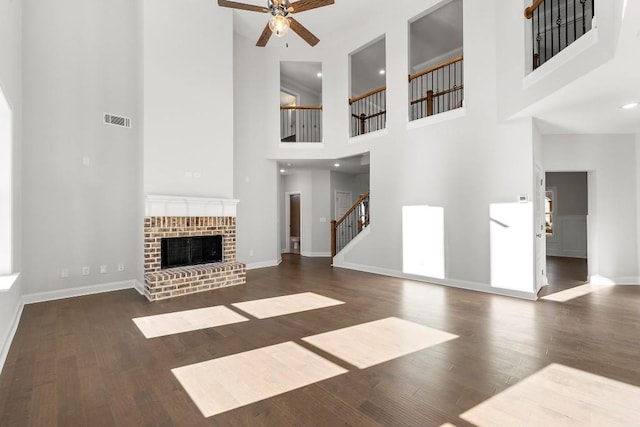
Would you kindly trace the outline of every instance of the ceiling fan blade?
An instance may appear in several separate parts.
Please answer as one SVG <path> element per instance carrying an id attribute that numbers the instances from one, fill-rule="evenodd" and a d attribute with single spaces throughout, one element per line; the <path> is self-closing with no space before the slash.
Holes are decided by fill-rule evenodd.
<path id="1" fill-rule="evenodd" d="M 251 11 L 265 13 L 269 12 L 268 8 L 264 7 L 231 1 L 223 0 L 218 0 L 218 5 L 222 7 L 226 7 L 236 9 Z"/>
<path id="2" fill-rule="evenodd" d="M 292 9 L 293 9 L 293 13 L 298 13 L 317 8 L 334 4 L 336 0 L 300 0 L 289 4 Z"/>
<path id="3" fill-rule="evenodd" d="M 311 46 L 315 46 L 320 40 L 300 23 L 292 17 L 288 17 L 290 24 L 290 28 L 295 32 Z"/>
<path id="4" fill-rule="evenodd" d="M 272 34 L 272 32 L 268 24 L 267 24 L 264 29 L 258 40 L 256 44 L 256 46 L 261 47 L 265 47 L 270 38 Z"/>

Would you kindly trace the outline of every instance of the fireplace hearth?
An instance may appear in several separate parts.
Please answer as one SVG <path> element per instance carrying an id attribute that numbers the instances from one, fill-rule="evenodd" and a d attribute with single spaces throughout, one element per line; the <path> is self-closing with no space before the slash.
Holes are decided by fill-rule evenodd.
<path id="1" fill-rule="evenodd" d="M 201 292 L 223 287 L 244 284 L 246 280 L 246 265 L 236 261 L 236 225 L 235 210 L 236 200 L 199 198 L 189 198 L 170 196 L 147 196 L 144 236 L 145 278 L 144 294 L 151 302 L 197 292 Z"/>

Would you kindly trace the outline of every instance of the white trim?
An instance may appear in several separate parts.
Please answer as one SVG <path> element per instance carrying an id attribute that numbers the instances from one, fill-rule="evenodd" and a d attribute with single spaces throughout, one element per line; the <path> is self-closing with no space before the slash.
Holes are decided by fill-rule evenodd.
<path id="1" fill-rule="evenodd" d="M 0 348 L 0 374 L 1 374 L 13 340 L 17 331 L 18 326 L 20 321 L 24 306 L 24 302 L 20 300 L 18 305 L 15 311 L 9 332 L 6 337 Z"/>
<path id="2" fill-rule="evenodd" d="M 389 130 L 385 126 L 385 128 L 359 135 L 353 137 L 349 137 L 348 143 L 351 144 L 363 142 L 383 136 L 389 135 Z"/>
<path id="3" fill-rule="evenodd" d="M 587 32 L 554 56 L 549 59 L 533 71 L 529 71 L 524 77 L 522 81 L 522 85 L 523 89 L 528 89 L 564 66 L 589 49 L 597 44 L 599 39 L 598 28 L 593 28 Z"/>
<path id="4" fill-rule="evenodd" d="M 145 216 L 149 217 L 158 216 L 219 217 L 236 217 L 236 207 L 239 202 L 237 199 L 227 199 L 200 197 L 172 196 L 166 195 L 147 195 L 145 198 Z"/>
<path id="5" fill-rule="evenodd" d="M 292 148 L 297 149 L 324 149 L 324 142 L 279 142 L 279 148 L 284 149 Z"/>
<path id="6" fill-rule="evenodd" d="M 271 260 L 252 263 L 250 263 L 246 264 L 246 269 L 247 271 L 252 270 L 278 266 L 282 261 L 281 257 L 280 259 L 276 260 Z"/>
<path id="7" fill-rule="evenodd" d="M 140 295 L 144 296 L 144 284 L 137 280 L 133 280 L 133 287 Z"/>
<path id="8" fill-rule="evenodd" d="M 331 257 L 331 252 L 313 252 L 301 251 L 301 256 L 310 257 Z"/>
<path id="9" fill-rule="evenodd" d="M 23 295 L 22 300 L 25 304 L 29 304 L 49 301 L 88 295 L 129 289 L 137 289 L 136 284 L 136 280 L 128 280 L 126 281 L 116 282 L 94 285 L 72 288 L 62 289 L 57 290 Z"/>
<path id="10" fill-rule="evenodd" d="M 589 278 L 589 283 L 593 284 L 612 285 L 623 285 L 621 286 L 630 285 L 640 285 L 640 276 L 628 276 L 612 277 L 608 277 L 597 275 L 591 275 Z"/>
<path id="11" fill-rule="evenodd" d="M 519 298 L 536 301 L 538 296 L 534 293 L 516 291 L 491 287 L 491 285 L 477 282 L 470 282 L 461 280 L 447 279 L 438 279 L 425 277 L 402 273 L 401 271 L 346 262 L 339 264 L 333 263 L 334 267 L 359 271 L 386 276 L 445 286 L 474 291 Z"/>
<path id="12" fill-rule="evenodd" d="M 463 117 L 467 116 L 466 102 L 463 98 L 463 103 L 461 107 L 450 110 L 422 118 L 413 120 L 408 120 L 410 118 L 407 116 L 408 121 L 407 126 L 408 130 L 419 128 Z"/>

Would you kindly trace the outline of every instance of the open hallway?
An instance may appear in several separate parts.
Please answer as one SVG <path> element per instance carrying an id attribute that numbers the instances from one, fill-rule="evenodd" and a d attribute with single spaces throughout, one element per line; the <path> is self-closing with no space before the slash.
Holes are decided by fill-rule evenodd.
<path id="1" fill-rule="evenodd" d="M 626 402 L 640 397 L 640 368 L 637 318 L 640 313 L 640 286 L 610 286 L 565 302 L 543 301 L 534 302 L 331 268 L 328 260 L 286 255 L 281 266 L 247 272 L 247 284 L 153 303 L 129 290 L 27 305 L 0 379 L 0 418 L 2 426 L 43 425 L 182 425 L 187 426 L 308 425 L 481 426 L 496 425 L 496 413 L 501 423 L 521 422 L 525 425 L 583 423 L 586 416 L 609 425 L 628 425 L 639 416 Z M 224 378 L 207 377 L 207 367 L 249 366 L 254 373 L 265 369 L 276 386 L 284 383 L 285 372 L 261 364 L 274 357 L 279 366 L 289 357 L 298 367 L 294 373 L 316 378 L 282 393 L 219 413 L 214 407 L 205 418 L 184 384 L 198 377 L 224 385 Z M 189 313 L 179 318 L 189 323 L 192 310 L 218 306 L 232 320 L 189 331 L 145 338 L 132 319 L 177 312 Z M 361 340 L 377 326 L 384 341 L 383 330 L 396 330 L 395 336 L 415 347 L 376 361 L 376 355 L 393 347 Z M 350 348 L 356 352 L 367 344 L 373 349 L 358 356 L 372 358 L 373 363 L 360 363 L 342 350 Z M 254 317 L 256 299 L 281 311 Z M 289 308 L 292 300 L 304 303 L 300 312 Z M 442 335 L 437 342 L 424 345 L 435 334 Z M 412 332 L 400 338 L 404 326 Z M 290 298 L 265 299 L 297 294 Z M 357 333 L 344 339 L 346 331 Z"/>

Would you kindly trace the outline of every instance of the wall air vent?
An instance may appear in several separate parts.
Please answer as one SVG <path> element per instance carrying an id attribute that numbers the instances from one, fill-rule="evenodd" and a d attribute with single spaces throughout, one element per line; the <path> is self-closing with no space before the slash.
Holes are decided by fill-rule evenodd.
<path id="1" fill-rule="evenodd" d="M 131 118 L 104 113 L 104 123 L 110 125 L 118 126 L 120 127 L 131 128 Z"/>

